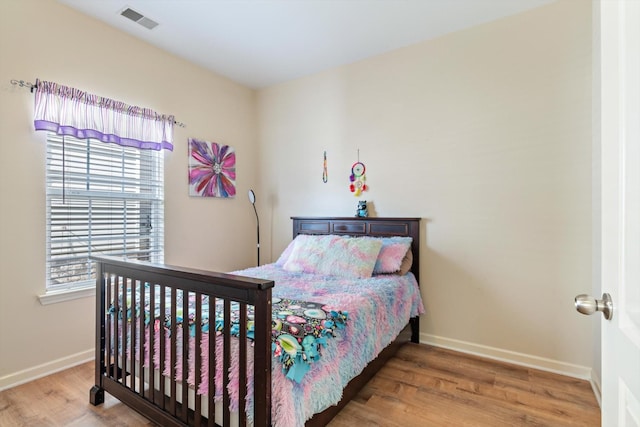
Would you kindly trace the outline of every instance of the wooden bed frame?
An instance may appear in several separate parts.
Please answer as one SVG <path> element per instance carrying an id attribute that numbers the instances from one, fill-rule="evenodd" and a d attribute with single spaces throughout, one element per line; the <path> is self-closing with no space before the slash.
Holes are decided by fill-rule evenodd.
<path id="1" fill-rule="evenodd" d="M 190 387 L 179 387 L 187 383 L 188 367 L 187 356 L 181 359 L 182 374 L 179 381 L 167 379 L 175 377 L 176 355 L 180 352 L 186 356 L 189 352 L 188 340 L 178 340 L 179 336 L 189 336 L 188 321 L 178 325 L 172 321 L 168 338 L 160 332 L 158 367 L 149 356 L 149 366 L 144 365 L 143 347 L 155 348 L 157 339 L 152 332 L 145 338 L 145 317 L 130 308 L 147 304 L 154 306 L 156 295 L 152 291 L 147 302 L 143 293 L 136 301 L 135 289 L 143 289 L 145 284 L 152 284 L 161 291 L 158 297 L 161 313 L 165 312 L 165 301 L 169 292 L 171 300 L 171 318 L 176 319 L 176 293 L 169 290 L 180 290 L 194 296 L 196 319 L 202 312 L 201 296 L 209 296 L 210 301 L 223 300 L 225 322 L 222 336 L 223 390 L 221 417 L 223 426 L 229 426 L 231 422 L 229 407 L 230 398 L 227 388 L 231 358 L 230 310 L 231 301 L 240 303 L 240 324 L 246 324 L 246 306 L 255 306 L 255 338 L 253 342 L 254 426 L 271 426 L 271 294 L 275 282 L 234 275 L 106 257 L 92 257 L 97 264 L 95 385 L 90 389 L 90 402 L 95 405 L 103 404 L 105 391 L 148 418 L 162 426 L 215 426 L 213 393 L 189 397 Z M 293 217 L 293 237 L 299 234 L 337 234 L 359 236 L 412 236 L 413 263 L 411 270 L 419 282 L 420 218 Z M 376 359 L 369 363 L 360 375 L 351 380 L 343 392 L 343 399 L 337 404 L 316 415 L 305 424 L 309 426 L 324 426 L 338 413 L 394 354 L 401 345 L 409 341 L 419 343 L 419 318 L 411 319 L 395 341 L 385 348 Z M 246 390 L 247 354 L 246 328 L 240 328 L 238 343 L 240 390 Z M 200 387 L 202 331 L 198 326 L 195 330 L 193 357 L 195 361 L 195 384 L 191 390 Z M 110 308 L 116 313 L 129 312 L 128 322 L 113 321 L 113 315 L 108 312 Z M 215 372 L 215 345 L 209 348 L 209 372 Z M 247 425 L 246 414 L 241 410 L 238 421 L 239 426 Z M 153 374 L 157 369 L 161 372 L 170 369 L 170 375 L 158 378 Z M 214 375 L 208 375 L 208 390 L 214 390 Z M 131 344 L 130 336 L 139 337 L 139 348 Z M 246 396 L 240 394 L 239 408 L 244 408 Z M 149 321 L 151 325 L 160 320 L 151 312 Z M 173 363 L 164 366 L 167 355 Z M 182 311 L 188 312 L 186 297 Z M 202 414 L 204 405 L 208 406 L 207 414 Z M 107 305 L 113 301 L 113 308 Z"/>

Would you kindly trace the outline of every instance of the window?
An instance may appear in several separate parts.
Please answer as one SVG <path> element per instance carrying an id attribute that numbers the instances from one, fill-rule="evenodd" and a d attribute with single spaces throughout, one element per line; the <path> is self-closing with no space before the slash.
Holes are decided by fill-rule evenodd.
<path id="1" fill-rule="evenodd" d="M 160 263 L 164 262 L 164 212 L 163 155 L 161 151 L 132 148 L 90 139 L 85 140 L 49 133 L 47 139 L 46 197 L 47 207 L 47 291 L 53 291 L 81 287 L 95 284 L 95 266 L 89 257 L 95 255 L 107 255 Z"/>

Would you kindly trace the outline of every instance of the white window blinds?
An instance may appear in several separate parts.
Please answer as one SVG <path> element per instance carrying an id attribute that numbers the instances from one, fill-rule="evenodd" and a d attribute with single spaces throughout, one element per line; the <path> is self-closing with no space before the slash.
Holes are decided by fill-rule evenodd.
<path id="1" fill-rule="evenodd" d="M 164 218 L 163 151 L 143 150 L 92 140 L 86 140 L 49 133 L 47 139 L 47 170 L 46 174 L 47 192 L 47 289 L 52 290 L 82 286 L 95 282 L 95 268 L 89 257 L 93 255 L 109 255 L 160 263 L 164 262 Z"/>

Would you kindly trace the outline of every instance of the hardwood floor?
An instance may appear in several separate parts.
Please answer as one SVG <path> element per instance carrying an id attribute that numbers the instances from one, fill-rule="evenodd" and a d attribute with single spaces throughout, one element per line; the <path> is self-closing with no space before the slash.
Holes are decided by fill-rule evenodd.
<path id="1" fill-rule="evenodd" d="M 89 362 L 17 387 L 0 392 L 0 426 L 5 427 L 38 427 L 69 426 L 80 427 L 113 426 L 127 427 L 140 426 L 151 426 L 155 425 L 105 392 L 105 404 L 95 407 L 89 403 L 89 390 L 94 382 L 94 362 Z"/>
<path id="2" fill-rule="evenodd" d="M 332 421 L 329 427 L 356 426 L 541 426 L 600 426 L 600 411 L 589 383 L 585 381 L 481 358 L 425 345 L 406 344 L 398 353 Z M 87 363 L 0 393 L 0 426 L 70 426 L 85 427 L 108 426 L 149 426 L 153 424 L 106 393 L 104 404 L 96 407 L 89 404 L 89 390 L 93 383 L 93 363 Z"/>
<path id="3" fill-rule="evenodd" d="M 552 426 L 600 426 L 600 410 L 590 385 L 587 381 L 495 361 L 426 345 L 406 344 L 377 374 L 345 408 L 335 417 L 330 426 L 335 427 L 362 425 L 381 426 Z"/>

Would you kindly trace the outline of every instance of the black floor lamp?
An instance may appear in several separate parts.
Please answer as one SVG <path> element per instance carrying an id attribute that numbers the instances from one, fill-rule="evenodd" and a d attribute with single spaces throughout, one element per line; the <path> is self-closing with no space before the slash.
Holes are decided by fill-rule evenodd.
<path id="1" fill-rule="evenodd" d="M 250 189 L 248 193 L 249 200 L 253 206 L 256 217 L 257 225 L 257 264 L 259 267 L 260 263 L 260 240 L 259 223 L 259 219 L 255 205 L 256 199 L 256 197 L 254 191 Z"/>

